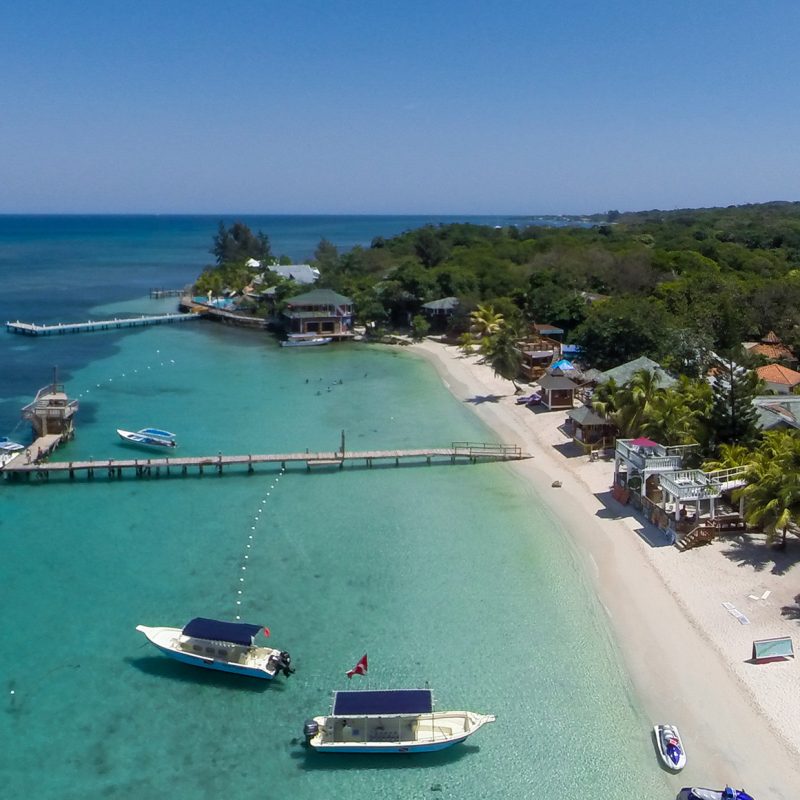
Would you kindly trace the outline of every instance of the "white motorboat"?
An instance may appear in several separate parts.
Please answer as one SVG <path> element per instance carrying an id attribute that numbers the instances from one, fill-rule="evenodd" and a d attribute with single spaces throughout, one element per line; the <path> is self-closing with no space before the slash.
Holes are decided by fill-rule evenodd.
<path id="1" fill-rule="evenodd" d="M 658 724 L 654 726 L 654 732 L 660 756 L 664 764 L 671 770 L 676 772 L 682 769 L 686 763 L 686 755 L 679 732 L 676 726 L 667 724 Z"/>
<path id="2" fill-rule="evenodd" d="M 220 621 L 204 618 L 195 618 L 182 628 L 137 626 L 137 630 L 143 633 L 151 643 L 163 653 L 179 661 L 201 667 L 271 680 L 281 671 L 287 677 L 294 671 L 291 667 L 291 658 L 288 653 L 274 648 L 254 645 L 254 637 L 264 628 L 259 625 Z"/>
<path id="3" fill-rule="evenodd" d="M 301 347 L 326 345 L 332 342 L 332 337 L 317 336 L 302 334 L 290 334 L 286 340 L 281 341 L 281 347 Z"/>
<path id="4" fill-rule="evenodd" d="M 18 443 L 11 440 L 6 437 L 0 437 L 0 452 L 7 453 L 19 451 L 24 449 L 24 445 Z"/>
<path id="5" fill-rule="evenodd" d="M 144 429 L 134 432 L 117 429 L 117 433 L 122 440 L 130 444 L 147 448 L 164 449 L 175 448 L 177 445 L 173 434 L 169 437 L 153 434 L 148 432 L 156 429 Z M 162 431 L 161 433 L 167 433 Z"/>
<path id="6" fill-rule="evenodd" d="M 321 752 L 346 753 L 401 753 L 437 751 L 462 742 L 486 723 L 495 722 L 495 716 L 463 711 L 434 712 L 431 690 L 354 691 L 335 691 L 331 714 L 307 720 L 304 727 L 306 742 L 311 748 Z"/>

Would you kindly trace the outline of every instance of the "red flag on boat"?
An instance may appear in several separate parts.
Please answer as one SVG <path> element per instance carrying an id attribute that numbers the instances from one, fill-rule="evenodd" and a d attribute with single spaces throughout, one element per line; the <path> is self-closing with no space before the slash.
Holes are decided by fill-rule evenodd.
<path id="1" fill-rule="evenodd" d="M 367 654 L 365 653 L 359 660 L 354 668 L 346 672 L 348 678 L 352 678 L 356 674 L 362 675 L 366 674 L 368 667 Z"/>
<path id="2" fill-rule="evenodd" d="M 263 630 L 265 636 L 268 637 L 270 636 L 270 631 L 268 627 L 264 627 Z"/>

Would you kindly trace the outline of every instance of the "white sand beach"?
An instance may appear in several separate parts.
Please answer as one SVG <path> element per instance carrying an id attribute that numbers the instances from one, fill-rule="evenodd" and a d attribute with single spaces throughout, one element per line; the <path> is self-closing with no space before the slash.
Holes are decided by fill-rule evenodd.
<path id="1" fill-rule="evenodd" d="M 565 411 L 532 410 L 515 404 L 513 384 L 498 377 L 475 356 L 464 356 L 457 348 L 428 340 L 414 345 L 413 350 L 431 362 L 454 397 L 470 405 L 501 442 L 519 444 L 534 457 L 513 465 L 545 502 L 552 515 L 562 523 L 612 623 L 618 645 L 643 711 L 654 722 L 672 722 L 680 727 L 688 755 L 687 768 L 673 779 L 677 790 L 684 785 L 720 787 L 728 783 L 747 790 L 758 800 L 796 800 L 800 795 L 800 670 L 797 659 L 758 665 L 749 662 L 753 639 L 792 635 L 797 649 L 800 608 L 795 598 L 800 592 L 800 544 L 791 540 L 786 554 L 774 551 L 755 536 L 727 536 L 711 544 L 683 552 L 669 545 L 659 530 L 610 497 L 614 460 L 589 461 L 561 430 Z M 743 625 L 722 603 L 730 604 L 750 621 Z"/>

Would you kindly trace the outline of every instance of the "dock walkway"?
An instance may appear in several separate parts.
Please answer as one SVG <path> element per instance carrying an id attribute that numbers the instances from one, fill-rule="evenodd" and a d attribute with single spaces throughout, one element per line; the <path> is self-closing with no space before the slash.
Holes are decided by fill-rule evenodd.
<path id="1" fill-rule="evenodd" d="M 24 335 L 33 336 L 58 335 L 119 329 L 160 324 L 182 322 L 201 318 L 201 313 L 191 312 L 189 313 L 175 313 L 125 318 L 117 318 L 106 320 L 89 321 L 77 323 L 61 323 L 37 325 L 38 324 L 16 321 L 6 321 L 7 332 Z"/>
<path id="2" fill-rule="evenodd" d="M 121 478 L 128 474 L 139 477 L 184 476 L 191 474 L 202 475 L 207 471 L 222 474 L 226 467 L 238 467 L 252 473 L 257 465 L 274 465 L 284 469 L 291 464 L 304 465 L 307 470 L 323 467 L 343 469 L 347 465 L 371 468 L 377 463 L 393 463 L 398 466 L 403 462 L 432 464 L 435 460 L 447 463 L 475 463 L 482 460 L 518 460 L 530 458 L 519 446 L 481 443 L 457 442 L 450 447 L 396 450 L 310 452 L 279 454 L 218 455 L 214 456 L 114 459 L 60 462 L 31 463 L 18 458 L 6 465 L 0 471 L 6 479 L 36 476 L 39 480 L 46 480 L 55 475 L 94 478 L 96 473 L 109 478 Z"/>

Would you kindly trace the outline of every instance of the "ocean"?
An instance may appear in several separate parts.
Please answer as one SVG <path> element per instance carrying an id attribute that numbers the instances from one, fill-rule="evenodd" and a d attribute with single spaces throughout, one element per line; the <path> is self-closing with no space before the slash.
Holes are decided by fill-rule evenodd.
<path id="1" fill-rule="evenodd" d="M 309 471 L 296 468 L 152 479 L 0 482 L 0 597 L 5 629 L 0 640 L 0 775 L 4 796 L 43 798 L 263 798 L 487 798 L 664 797 L 670 791 L 604 616 L 567 536 L 530 486 L 505 464 L 452 465 Z M 445 387 L 427 363 L 400 349 L 356 344 L 282 350 L 268 334 L 199 322 L 39 339 L 0 334 L 0 435 L 31 440 L 18 411 L 54 373 L 80 403 L 76 438 L 58 451 L 58 459 L 111 458 L 128 454 L 114 429 L 156 426 L 177 432 L 180 455 L 336 449 L 343 430 L 350 450 L 447 446 L 453 440 L 492 441 L 492 435 Z M 188 284 L 212 258 L 208 252 L 219 217 L 0 217 L 0 313 L 7 319 L 47 323 L 172 310 L 176 299 L 150 300 L 147 289 Z M 308 752 L 301 743 L 304 719 L 328 711 L 332 689 L 432 687 L 438 708 L 496 713 L 498 720 L 455 748 L 435 754 L 404 756 L 335 756 Z M 180 626 L 196 615 L 268 625 L 272 645 L 290 651 L 297 673 L 268 683 L 194 669 L 161 656 L 135 629 L 137 624 Z M 323 236 L 343 249 L 427 223 L 467 217 L 242 217 L 269 235 L 274 251 L 307 261 Z M 344 675 L 366 651 L 370 666 L 366 677 Z M 471 221 L 502 225 L 506 219 L 491 217 Z"/>

